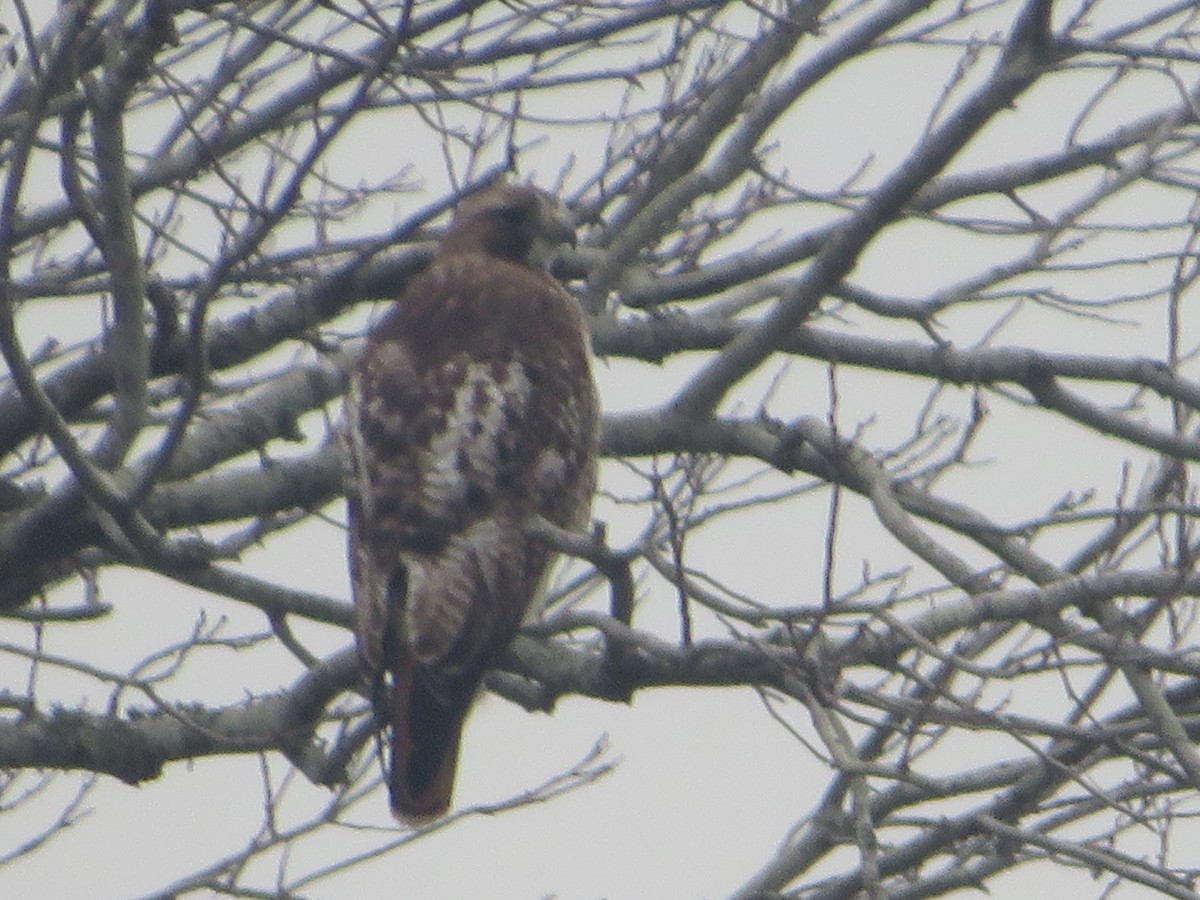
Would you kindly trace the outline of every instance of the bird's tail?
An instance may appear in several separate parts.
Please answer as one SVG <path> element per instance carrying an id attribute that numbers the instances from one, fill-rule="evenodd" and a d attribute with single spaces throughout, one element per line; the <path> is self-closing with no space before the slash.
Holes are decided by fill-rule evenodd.
<path id="1" fill-rule="evenodd" d="M 433 692 L 421 667 L 411 659 L 396 673 L 391 696 L 391 764 L 389 784 L 391 810 L 396 817 L 408 821 L 422 821 L 442 815 L 449 809 L 457 762 L 459 744 L 467 709 L 465 704 L 446 705 Z"/>

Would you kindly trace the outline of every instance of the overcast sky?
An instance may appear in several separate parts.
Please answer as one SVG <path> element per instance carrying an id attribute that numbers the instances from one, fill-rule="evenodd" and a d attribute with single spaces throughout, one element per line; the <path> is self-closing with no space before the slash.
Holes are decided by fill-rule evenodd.
<path id="1" fill-rule="evenodd" d="M 479 703 L 466 730 L 455 797 L 457 810 L 502 801 L 563 772 L 603 742 L 602 760 L 616 763 L 605 777 L 549 802 L 497 816 L 471 816 L 405 849 L 304 890 L 310 897 L 517 898 L 692 898 L 725 896 L 757 870 L 826 788 L 830 773 L 792 733 L 770 719 L 757 692 L 740 689 L 642 691 L 630 706 L 576 698 L 561 700 L 553 715 L 532 714 L 490 695 Z M 0 895 L 18 897 L 84 896 L 104 900 L 142 895 L 245 845 L 262 820 L 264 778 L 279 789 L 289 770 L 276 759 L 266 772 L 248 755 L 172 765 L 161 779 L 135 788 L 104 778 L 88 797 L 89 814 L 46 849 L 0 872 Z M 962 55 L 959 47 L 888 50 L 849 67 L 806 98 L 772 135 L 778 158 L 813 191 L 831 190 L 862 168 L 885 173 L 910 150 Z M 1071 427 L 996 399 L 990 411 L 996 422 L 973 452 L 983 468 L 964 497 L 1004 523 L 1037 516 L 1064 493 L 1091 485 L 1110 497 L 1117 489 L 1128 448 L 1113 439 L 1094 438 L 1075 451 Z M 800 499 L 721 522 L 699 534 L 688 550 L 739 591 L 771 604 L 815 603 L 821 592 L 825 500 Z M 109 670 L 124 671 L 171 639 L 186 641 L 199 619 L 228 635 L 264 631 L 262 614 L 143 573 L 119 572 L 104 577 L 104 599 L 115 607 L 106 622 L 51 632 L 47 653 L 102 655 Z M 854 274 L 858 285 L 919 299 L 989 265 L 993 244 L 914 225 L 886 235 L 873 245 Z M 349 600 L 339 508 L 329 510 L 335 523 L 307 523 L 244 555 L 246 569 L 289 585 Z M 1164 336 L 1156 309 L 1122 309 L 1122 316 L 1146 315 L 1140 326 L 1119 332 L 1082 318 L 1070 322 L 1030 306 L 1003 324 L 1003 344 L 1161 357 Z M 1097 82 L 1082 79 L 1023 99 L 953 165 L 960 170 L 980 167 L 1016 145 L 1024 156 L 1061 147 L 1068 116 Z M 887 446 L 901 440 L 927 397 L 928 385 L 842 368 L 836 410 L 844 434 L 870 424 L 868 445 Z M 295 665 L 278 647 L 226 653 L 221 666 L 186 666 L 167 688 L 168 699 L 185 700 L 202 689 L 206 702 L 231 702 L 291 682 Z M 331 154 L 327 167 L 364 174 L 407 165 L 429 177 L 430 197 L 442 188 L 445 159 L 434 140 L 414 132 L 398 142 L 395 127 L 377 116 Z M 664 366 L 602 362 L 596 367 L 606 411 L 646 410 L 675 391 L 699 361 L 687 359 Z M 844 514 L 859 517 L 839 535 L 839 590 L 859 582 L 864 561 L 876 572 L 912 564 L 852 497 Z M 770 402 L 773 416 L 827 415 L 829 384 L 821 364 L 792 363 Z M 1174 84 L 1166 76 L 1138 79 L 1109 97 L 1088 125 L 1098 129 L 1173 101 Z M 600 150 L 593 139 L 564 140 L 560 129 L 525 158 L 525 173 L 549 187 L 572 155 L 580 172 L 589 172 Z M 0 849 L 11 847 L 76 789 L 80 779 L 67 775 L 18 816 L 0 814 Z M 307 870 L 373 844 L 379 835 L 323 834 L 297 846 L 288 865 Z M 647 583 L 637 624 L 674 640 L 678 630 L 672 590 L 661 580 Z M 43 335 L 89 334 L 93 313 L 69 302 L 50 318 L 21 322 L 30 347 Z M 1067 897 L 1087 876 L 1021 869 L 992 886 L 995 897 L 1054 886 Z M 605 497 L 596 508 L 617 547 L 638 537 L 645 516 Z M 104 701 L 90 682 L 46 668 L 41 688 L 67 703 Z M 957 346 L 967 346 L 996 325 L 995 310 L 954 311 L 946 323 Z M 328 794 L 293 775 L 284 809 L 297 820 L 326 802 Z M 334 653 L 351 640 L 341 629 L 299 623 L 297 631 L 315 653 Z M 617 93 L 597 86 L 559 98 L 565 108 L 617 103 Z M 750 378 L 734 400 L 753 409 L 780 366 Z M 383 792 L 363 799 L 359 819 L 392 829 Z M 0 684 L 25 685 L 28 661 L 0 652 Z M 602 487 L 611 495 L 634 490 L 637 484 L 618 463 L 609 462 Z M 766 241 L 808 224 L 764 215 L 759 236 Z M 378 210 L 356 227 L 381 233 L 407 210 Z M 1139 289 L 1137 272 L 1106 272 L 1104 290 Z M 28 627 L 0 621 L 0 642 L 29 643 Z M 806 712 L 793 702 L 779 713 L 797 729 L 808 729 Z M 944 400 L 947 410 L 966 409 L 970 392 L 950 388 Z M 700 618 L 701 636 L 725 637 L 721 621 Z M 920 328 L 897 321 L 895 336 L 920 340 Z M 325 425 L 315 414 L 304 424 L 316 441 Z M 1048 187 L 1037 200 L 1051 207 L 1056 188 Z M 14 29 L 11 7 L 4 5 L 0 21 Z M 987 18 L 971 26 L 988 38 Z M 946 492 L 968 489 L 951 478 Z M 994 24 L 1008 22 L 1010 3 Z M 1044 697 L 1051 710 L 1066 701 Z"/>

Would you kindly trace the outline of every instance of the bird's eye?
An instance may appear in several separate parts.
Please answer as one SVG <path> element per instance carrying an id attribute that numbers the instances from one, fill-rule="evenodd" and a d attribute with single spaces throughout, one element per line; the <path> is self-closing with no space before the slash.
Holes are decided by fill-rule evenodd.
<path id="1" fill-rule="evenodd" d="M 517 206 L 500 206 L 495 209 L 495 215 L 504 223 L 508 225 L 515 226 L 520 224 L 526 219 L 526 211 L 523 207 Z"/>

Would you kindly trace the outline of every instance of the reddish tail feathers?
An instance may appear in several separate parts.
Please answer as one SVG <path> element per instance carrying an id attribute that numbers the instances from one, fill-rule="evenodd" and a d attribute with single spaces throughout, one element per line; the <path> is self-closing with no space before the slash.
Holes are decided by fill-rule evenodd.
<path id="1" fill-rule="evenodd" d="M 442 815 L 449 809 L 455 774 L 460 740 L 469 702 L 445 704 L 432 692 L 420 667 L 409 658 L 396 673 L 391 696 L 391 752 L 389 784 L 391 810 L 396 817 L 405 820 L 425 820 Z"/>

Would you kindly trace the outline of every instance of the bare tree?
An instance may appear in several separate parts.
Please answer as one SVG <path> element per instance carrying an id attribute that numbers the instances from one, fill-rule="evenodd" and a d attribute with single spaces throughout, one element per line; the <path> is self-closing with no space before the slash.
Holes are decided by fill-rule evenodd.
<path id="1" fill-rule="evenodd" d="M 34 5 L 12 0 L 0 73 L 0 449 L 1 818 L 23 836 L 0 850 L 9 867 L 42 853 L 86 811 L 92 776 L 142 784 L 200 757 L 238 757 L 268 773 L 262 830 L 241 850 L 160 887 L 167 895 L 316 896 L 364 861 L 402 850 L 424 833 L 361 828 L 383 812 L 371 723 L 350 648 L 338 451 L 330 436 L 344 380 L 375 302 L 392 298 L 423 264 L 457 197 L 506 169 L 558 192 L 576 213 L 582 240 L 558 272 L 590 311 L 605 407 L 603 492 L 592 534 L 544 533 L 570 564 L 488 686 L 532 711 L 570 695 L 620 702 L 652 688 L 742 686 L 761 695 L 763 731 L 785 727 L 808 752 L 816 789 L 795 806 L 796 824 L 734 896 L 921 898 L 979 886 L 1032 863 L 1092 880 L 1097 897 L 1129 884 L 1170 897 L 1197 897 L 1187 829 L 1200 785 L 1200 657 L 1195 640 L 1198 541 L 1189 465 L 1200 458 L 1197 318 L 1188 305 L 1199 266 L 1200 16 L 1193 2 L 1090 0 L 639 0 L 604 2 L 97 0 Z M 499 812 L 587 786 L 614 764 L 600 747 L 564 773 L 484 812 Z M 303 842 L 327 832 L 360 839 L 336 862 L 303 863 Z M 312 815 L 284 816 L 281 787 L 325 799 Z M 258 548 L 304 547 L 283 570 Z M 332 572 L 328 586 L 305 585 L 308 564 Z M 253 862 L 293 853 L 269 878 Z"/>

